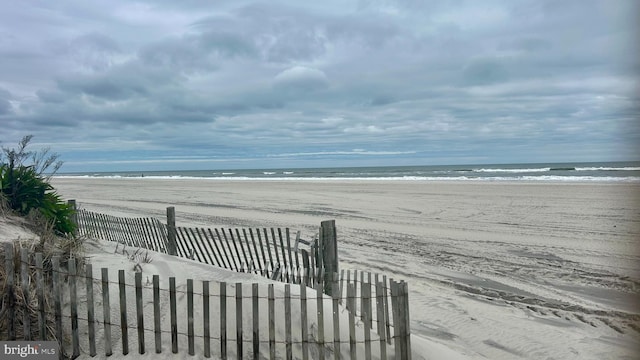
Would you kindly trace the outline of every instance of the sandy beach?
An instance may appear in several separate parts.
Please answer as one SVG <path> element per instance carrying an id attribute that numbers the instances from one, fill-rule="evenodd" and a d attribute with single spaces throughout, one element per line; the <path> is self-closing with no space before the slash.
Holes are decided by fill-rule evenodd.
<path id="1" fill-rule="evenodd" d="M 412 333 L 457 352 L 462 358 L 483 359 L 637 359 L 640 349 L 640 251 L 639 184 L 571 183 L 378 181 L 224 181 L 220 180 L 121 178 L 60 178 L 53 178 L 53 185 L 65 199 L 76 199 L 81 208 L 119 216 L 153 216 L 163 220 L 167 206 L 175 206 L 178 225 L 205 227 L 286 227 L 300 231 L 305 239 L 314 238 L 321 220 L 336 219 L 341 267 L 382 273 L 409 282 Z"/>

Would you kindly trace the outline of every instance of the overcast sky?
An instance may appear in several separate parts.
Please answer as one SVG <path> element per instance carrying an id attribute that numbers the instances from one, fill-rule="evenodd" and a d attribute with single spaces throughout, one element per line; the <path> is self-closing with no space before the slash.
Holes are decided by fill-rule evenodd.
<path id="1" fill-rule="evenodd" d="M 504 163 L 627 160 L 639 159 L 640 127 L 639 93 L 640 55 L 639 2 L 633 0 L 489 1 L 440 0 L 224 1 L 180 1 L 70 0 L 0 1 L 0 145 L 13 147 L 23 135 L 34 134 L 34 148 L 49 146 L 66 161 L 62 171 L 264 168 L 289 167 Z"/>

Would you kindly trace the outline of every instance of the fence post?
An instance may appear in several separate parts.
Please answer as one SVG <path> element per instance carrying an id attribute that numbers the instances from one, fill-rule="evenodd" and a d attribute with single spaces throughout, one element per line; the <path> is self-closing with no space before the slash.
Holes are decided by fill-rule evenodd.
<path id="1" fill-rule="evenodd" d="M 339 274 L 338 262 L 336 229 L 334 220 L 321 221 L 321 224 L 319 238 L 319 249 L 321 253 L 322 263 L 325 270 L 324 275 L 324 279 L 321 280 L 324 284 L 324 292 L 325 294 L 333 297 L 338 296 L 337 292 L 332 291 L 336 284 L 333 284 L 334 274 Z"/>
<path id="2" fill-rule="evenodd" d="M 175 213 L 175 207 L 166 207 L 167 221 L 167 238 L 168 242 L 167 246 L 168 254 L 176 256 L 177 254 L 176 236 Z"/>
<path id="3" fill-rule="evenodd" d="M 77 204 L 75 199 L 71 199 L 67 201 L 69 207 L 73 210 L 71 216 L 71 220 L 75 226 L 75 228 L 73 232 L 73 236 L 78 234 L 79 226 L 77 214 Z"/>

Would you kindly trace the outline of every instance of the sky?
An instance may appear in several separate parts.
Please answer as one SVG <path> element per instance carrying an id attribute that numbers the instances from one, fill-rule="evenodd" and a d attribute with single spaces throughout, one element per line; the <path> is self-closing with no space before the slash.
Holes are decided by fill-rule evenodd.
<path id="1" fill-rule="evenodd" d="M 32 149 L 49 147 L 64 160 L 63 172 L 411 165 L 640 160 L 640 2 L 633 0 L 482 0 L 459 0 L 197 1 L 60 0 L 20 1 L 0 0 L 0 145 L 13 148 L 24 135 L 33 135 Z"/>

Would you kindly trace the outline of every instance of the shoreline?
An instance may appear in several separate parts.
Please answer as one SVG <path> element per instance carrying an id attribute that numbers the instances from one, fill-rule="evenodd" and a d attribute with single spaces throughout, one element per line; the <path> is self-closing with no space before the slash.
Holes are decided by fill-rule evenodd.
<path id="1" fill-rule="evenodd" d="M 218 177 L 160 176 L 104 176 L 100 177 L 79 175 L 57 175 L 51 178 L 54 180 L 128 180 L 177 181 L 201 181 L 224 182 L 283 182 L 290 183 L 299 182 L 322 183 L 346 182 L 347 183 L 357 182 L 368 183 L 384 182 L 403 183 L 428 183 L 447 184 L 460 183 L 464 184 L 485 183 L 489 184 L 494 183 L 503 184 L 507 183 L 520 184 L 625 184 L 634 184 L 640 186 L 640 179 L 633 177 L 617 177 L 605 178 L 593 177 L 589 179 L 572 179 L 568 177 L 564 180 L 556 179 L 545 179 L 541 180 L 509 178 L 493 178 L 489 177 L 467 178 L 432 178 L 426 179 L 385 177 L 381 178 L 372 177 L 368 178 L 362 177 L 355 178 L 343 177 L 337 177 L 333 178 L 329 177 L 316 178 L 312 177 L 304 178 L 288 178 L 284 177 L 272 178 L 244 177 L 240 178 Z"/>

